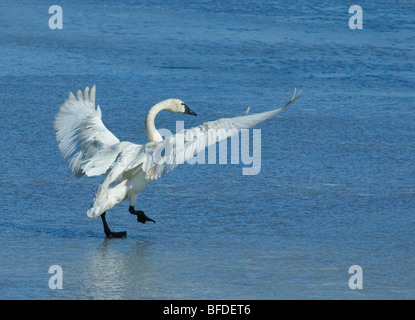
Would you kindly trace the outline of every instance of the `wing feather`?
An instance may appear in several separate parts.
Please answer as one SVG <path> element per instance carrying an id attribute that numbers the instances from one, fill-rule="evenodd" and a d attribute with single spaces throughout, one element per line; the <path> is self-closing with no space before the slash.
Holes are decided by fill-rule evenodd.
<path id="1" fill-rule="evenodd" d="M 105 126 L 101 119 L 101 110 L 98 105 L 95 109 L 95 98 L 96 88 L 94 84 L 91 90 L 87 87 L 84 92 L 78 89 L 77 97 L 71 92 L 68 98 L 61 106 L 56 116 L 54 123 L 54 127 L 56 131 L 56 138 L 58 142 L 61 153 L 74 175 L 79 178 L 85 174 L 90 175 L 97 175 L 105 173 L 117 156 L 120 151 L 114 145 L 120 142 Z M 104 153 L 105 157 L 101 157 Z"/>
<path id="2" fill-rule="evenodd" d="M 146 174 L 146 179 L 153 180 L 159 178 L 207 147 L 220 141 L 237 134 L 242 130 L 250 128 L 276 115 L 284 110 L 297 99 L 301 92 L 297 93 L 294 91 L 293 97 L 281 108 L 257 114 L 248 115 L 249 110 L 242 115 L 232 118 L 224 118 L 214 121 L 207 122 L 197 127 L 185 130 L 173 135 L 158 143 L 152 142 L 145 144 L 137 156 L 130 164 L 127 171 L 142 164 L 142 169 Z"/>

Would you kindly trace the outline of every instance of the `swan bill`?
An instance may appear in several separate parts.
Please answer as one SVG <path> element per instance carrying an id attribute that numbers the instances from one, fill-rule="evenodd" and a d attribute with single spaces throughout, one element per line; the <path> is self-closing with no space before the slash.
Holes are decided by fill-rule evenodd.
<path id="1" fill-rule="evenodd" d="M 185 109 L 185 112 L 183 113 L 195 116 L 197 116 L 197 114 L 190 109 L 189 109 L 187 105 L 184 105 Z"/>

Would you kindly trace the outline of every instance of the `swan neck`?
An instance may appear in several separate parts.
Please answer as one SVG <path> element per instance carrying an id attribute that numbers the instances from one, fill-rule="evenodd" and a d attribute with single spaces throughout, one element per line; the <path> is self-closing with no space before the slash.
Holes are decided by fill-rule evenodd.
<path id="1" fill-rule="evenodd" d="M 145 122 L 145 128 L 149 141 L 154 142 L 159 142 L 163 141 L 163 139 L 161 135 L 157 130 L 155 126 L 155 118 L 158 113 L 163 110 L 164 110 L 164 108 L 163 104 L 159 103 L 158 103 L 151 108 L 147 115 Z"/>

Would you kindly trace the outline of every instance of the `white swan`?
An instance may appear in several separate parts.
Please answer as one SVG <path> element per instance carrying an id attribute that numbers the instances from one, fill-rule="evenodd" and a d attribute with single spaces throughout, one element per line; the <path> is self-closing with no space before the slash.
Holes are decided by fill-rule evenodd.
<path id="1" fill-rule="evenodd" d="M 87 87 L 83 93 L 79 90 L 76 98 L 71 92 L 68 98 L 60 108 L 56 116 L 54 124 L 59 148 L 70 169 L 76 177 L 106 175 L 105 181 L 98 187 L 92 206 L 86 214 L 90 217 L 96 217 L 101 216 L 104 227 L 104 231 L 107 237 L 125 237 L 127 232 L 113 232 L 108 228 L 104 213 L 128 197 L 130 204 L 129 212 L 137 216 L 137 220 L 143 223 L 147 221 L 156 222 L 134 207 L 139 194 L 149 183 L 165 174 L 211 144 L 215 143 L 274 116 L 286 108 L 297 99 L 300 93 L 295 92 L 292 98 L 281 108 L 266 112 L 251 115 L 247 115 L 249 108 L 243 115 L 232 118 L 225 118 L 214 121 L 207 122 L 197 127 L 185 130 L 169 137 L 164 140 L 155 127 L 154 120 L 157 114 L 163 110 L 176 113 L 196 114 L 187 107 L 185 103 L 177 99 L 170 99 L 162 101 L 153 106 L 148 113 L 145 122 L 145 129 L 150 142 L 143 145 L 139 145 L 129 142 L 121 142 L 106 128 L 101 119 L 101 110 L 99 106 L 95 107 L 95 97 L 96 89 L 95 84 L 91 90 Z M 208 130 L 216 129 L 219 135 L 216 139 L 209 139 Z M 161 154 L 162 150 L 170 150 L 162 158 L 155 156 Z M 176 142 L 176 137 L 182 133 L 182 143 Z"/>

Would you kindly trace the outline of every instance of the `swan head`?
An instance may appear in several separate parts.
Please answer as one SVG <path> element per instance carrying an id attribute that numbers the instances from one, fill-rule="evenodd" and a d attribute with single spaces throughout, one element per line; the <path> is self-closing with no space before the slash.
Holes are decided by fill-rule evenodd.
<path id="1" fill-rule="evenodd" d="M 162 102 L 165 104 L 165 108 L 164 109 L 170 112 L 175 113 L 182 113 L 197 116 L 197 114 L 190 109 L 188 107 L 184 102 L 178 99 L 168 99 Z"/>

